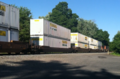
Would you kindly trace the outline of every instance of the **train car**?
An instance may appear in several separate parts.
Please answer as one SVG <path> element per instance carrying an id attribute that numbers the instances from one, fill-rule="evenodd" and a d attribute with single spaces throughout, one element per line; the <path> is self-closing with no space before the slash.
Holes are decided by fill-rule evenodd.
<path id="1" fill-rule="evenodd" d="M 40 46 L 40 47 L 44 48 L 44 51 L 48 51 L 49 50 L 49 52 L 53 52 L 57 50 L 58 50 L 58 52 L 66 50 L 65 51 L 69 50 L 67 51 L 70 52 L 71 45 L 70 42 L 70 36 L 71 30 L 66 28 L 62 26 L 46 20 L 44 19 L 30 19 L 30 38 L 33 44 L 36 45 Z M 44 47 L 48 47 L 46 48 Z M 49 47 L 49 49 L 48 48 Z"/>
<path id="2" fill-rule="evenodd" d="M 95 51 L 93 50 L 97 51 L 101 51 L 100 47 L 102 46 L 101 42 L 99 40 L 99 42 L 96 40 L 92 38 L 77 32 L 73 32 L 75 33 L 71 33 L 71 46 L 75 48 L 76 51 L 81 52 L 81 49 L 85 49 L 88 51 L 86 52 Z"/>
<path id="3" fill-rule="evenodd" d="M 14 41 L 9 42 L 5 42 L 1 41 L 0 44 L 0 52 L 8 52 L 10 54 L 12 52 L 18 53 L 17 54 L 21 52 L 25 53 L 29 52 L 33 53 L 37 53 L 44 52 L 44 53 L 49 52 L 70 52 L 68 53 L 73 52 L 99 52 L 103 51 L 101 49 L 100 51 L 102 43 L 101 42 L 89 37 L 82 34 L 75 32 L 77 33 L 71 33 L 71 30 L 61 26 L 61 25 L 56 24 L 52 22 L 48 21 L 44 19 L 30 19 L 30 39 L 29 43 L 27 42 L 23 42 L 12 40 Z M 18 34 L 18 33 L 13 31 L 12 33 Z M 13 37 L 18 35 L 13 35 L 14 36 L 11 38 L 17 39 Z M 7 37 L 4 39 L 8 39 Z"/>
<path id="4" fill-rule="evenodd" d="M 20 30 L 19 25 L 19 9 L 10 5 L 7 4 L 0 1 L 0 41 L 5 42 L 10 42 L 10 40 L 19 41 L 19 28 Z"/>

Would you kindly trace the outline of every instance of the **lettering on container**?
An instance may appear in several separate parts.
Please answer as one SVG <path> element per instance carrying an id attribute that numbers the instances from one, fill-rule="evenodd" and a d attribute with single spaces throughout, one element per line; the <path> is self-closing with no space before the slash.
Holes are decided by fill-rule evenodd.
<path id="1" fill-rule="evenodd" d="M 39 22 L 39 20 L 34 20 L 35 22 Z"/>
<path id="2" fill-rule="evenodd" d="M 50 23 L 50 26 L 56 28 L 57 28 L 57 25 Z"/>
<path id="3" fill-rule="evenodd" d="M 71 34 L 71 36 L 78 36 L 78 34 Z"/>
<path id="4" fill-rule="evenodd" d="M 55 31 L 57 31 L 57 25 L 50 23 L 50 25 L 52 28 L 51 29 Z"/>
<path id="5" fill-rule="evenodd" d="M 62 44 L 63 46 L 67 46 L 67 41 L 62 40 Z"/>
<path id="6" fill-rule="evenodd" d="M 96 48 L 94 45 L 94 50 Z"/>
<path id="7" fill-rule="evenodd" d="M 43 38 L 39 38 L 39 41 L 43 41 Z"/>
<path id="8" fill-rule="evenodd" d="M 85 48 L 87 48 L 87 46 L 89 45 L 85 44 Z"/>
<path id="9" fill-rule="evenodd" d="M 5 6 L 1 5 L 0 6 L 0 10 L 5 11 L 6 11 L 6 10 Z"/>
<path id="10" fill-rule="evenodd" d="M 6 32 L 4 31 L 0 31 L 0 36 L 6 36 Z"/>
<path id="11" fill-rule="evenodd" d="M 75 42 L 75 46 L 78 46 L 77 42 L 76 44 Z"/>
<path id="12" fill-rule="evenodd" d="M 85 37 L 85 40 L 87 40 L 87 37 Z"/>

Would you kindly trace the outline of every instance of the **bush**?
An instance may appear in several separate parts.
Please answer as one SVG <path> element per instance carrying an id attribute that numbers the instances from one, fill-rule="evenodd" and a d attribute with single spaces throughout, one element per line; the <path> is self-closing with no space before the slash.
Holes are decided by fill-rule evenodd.
<path id="1" fill-rule="evenodd" d="M 120 53 L 111 53 L 111 55 L 118 56 L 120 56 Z"/>
<path id="2" fill-rule="evenodd" d="M 110 43 L 110 50 L 114 51 L 115 52 L 120 53 L 120 32 L 118 31 L 119 32 L 115 35 L 112 43 Z"/>

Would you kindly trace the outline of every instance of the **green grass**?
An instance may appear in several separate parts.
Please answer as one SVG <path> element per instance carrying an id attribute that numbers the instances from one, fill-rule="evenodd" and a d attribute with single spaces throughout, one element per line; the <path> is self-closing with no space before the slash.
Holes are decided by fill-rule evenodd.
<path id="1" fill-rule="evenodd" d="M 116 53 L 114 52 L 109 54 L 116 56 L 120 56 L 120 53 Z"/>
<path id="2" fill-rule="evenodd" d="M 59 54 L 64 52 L 45 52 L 48 54 Z"/>
<path id="3" fill-rule="evenodd" d="M 6 52 L 0 52 L 0 54 L 9 54 Z"/>

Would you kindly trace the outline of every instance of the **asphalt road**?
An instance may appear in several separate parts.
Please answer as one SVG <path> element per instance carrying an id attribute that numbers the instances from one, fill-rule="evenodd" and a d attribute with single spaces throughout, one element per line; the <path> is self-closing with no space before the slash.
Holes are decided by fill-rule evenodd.
<path id="1" fill-rule="evenodd" d="M 77 54 L 71 53 L 73 54 L 44 54 L 26 55 L 13 55 L 7 56 L 9 55 L 1 56 L 0 57 L 0 79 L 120 79 L 120 57 L 119 57 L 108 55 L 105 53 L 75 53 Z"/>

